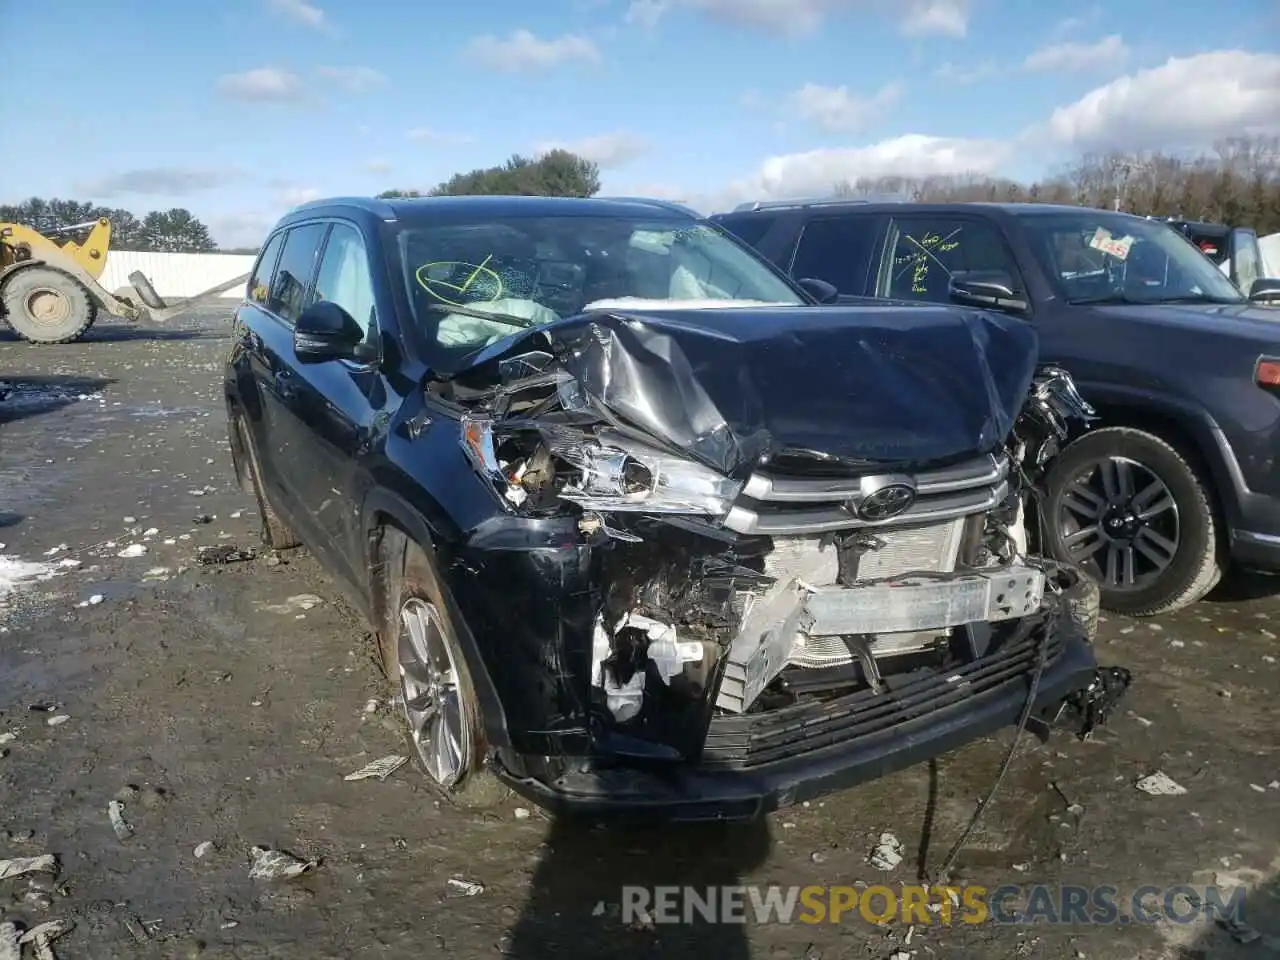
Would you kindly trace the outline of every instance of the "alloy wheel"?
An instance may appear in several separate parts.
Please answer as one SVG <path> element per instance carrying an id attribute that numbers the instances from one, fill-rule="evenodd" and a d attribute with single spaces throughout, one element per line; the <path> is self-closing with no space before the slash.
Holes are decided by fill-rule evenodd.
<path id="1" fill-rule="evenodd" d="M 417 598 L 409 598 L 400 609 L 401 631 L 397 648 L 397 654 L 404 710 L 414 744 L 429 775 L 442 787 L 452 787 L 471 769 L 473 748 L 454 656 L 438 611 L 430 602 Z"/>
<path id="2" fill-rule="evenodd" d="M 1178 505 L 1168 486 L 1152 469 L 1137 461 L 1121 457 L 1108 457 L 1085 466 L 1072 477 L 1063 490 L 1058 517 L 1063 543 L 1073 561 L 1091 572 L 1104 589 L 1130 591 L 1147 587 L 1170 567 L 1179 549 L 1181 529 Z"/>

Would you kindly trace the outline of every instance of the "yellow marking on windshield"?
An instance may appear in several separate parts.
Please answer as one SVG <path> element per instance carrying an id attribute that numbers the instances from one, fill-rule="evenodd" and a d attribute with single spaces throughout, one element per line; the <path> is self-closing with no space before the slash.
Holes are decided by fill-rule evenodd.
<path id="1" fill-rule="evenodd" d="M 461 292 L 465 292 L 471 285 L 482 270 L 485 270 L 493 255 L 489 254 L 481 264 L 477 266 L 463 286 Z"/>
<path id="2" fill-rule="evenodd" d="M 462 261 L 436 261 L 423 264 L 415 270 L 415 280 L 430 296 L 448 305 L 463 306 L 475 303 L 492 302 L 502 298 L 506 288 L 500 275 L 487 265 L 494 257 L 491 253 L 479 264 Z M 458 269 L 470 271 L 465 282 L 460 284 L 428 276 L 428 272 L 438 268 L 451 277 Z M 488 296 L 462 298 L 477 280 L 481 281 L 482 287 L 489 287 Z"/>

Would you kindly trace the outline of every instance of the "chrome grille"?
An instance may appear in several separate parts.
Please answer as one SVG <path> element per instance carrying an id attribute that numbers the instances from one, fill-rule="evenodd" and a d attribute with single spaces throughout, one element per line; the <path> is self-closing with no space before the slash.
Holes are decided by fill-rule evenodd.
<path id="1" fill-rule="evenodd" d="M 753 473 L 723 524 L 729 529 L 745 535 L 790 536 L 854 529 L 901 528 L 905 526 L 937 523 L 992 509 L 1009 495 L 1007 457 L 989 455 L 955 466 L 918 473 L 912 477 L 916 490 L 916 500 L 904 513 L 882 521 L 868 521 L 859 517 L 849 506 L 863 488 L 864 477 L 840 478 L 802 478 L 775 476 L 764 470 Z"/>

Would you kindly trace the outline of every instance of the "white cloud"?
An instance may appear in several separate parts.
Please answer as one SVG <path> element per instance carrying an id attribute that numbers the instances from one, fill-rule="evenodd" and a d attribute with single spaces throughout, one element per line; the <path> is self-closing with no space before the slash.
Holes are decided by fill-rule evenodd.
<path id="1" fill-rule="evenodd" d="M 322 191 L 314 187 L 303 187 L 295 186 L 281 191 L 281 202 L 287 206 L 292 207 L 318 199 L 323 195 Z"/>
<path id="2" fill-rule="evenodd" d="M 540 155 L 554 149 L 564 149 L 596 164 L 604 170 L 626 164 L 648 152 L 650 145 L 645 139 L 623 131 L 617 131 L 570 141 L 545 141 L 535 145 L 534 152 Z"/>
<path id="3" fill-rule="evenodd" d="M 961 38 L 967 34 L 967 27 L 970 14 L 970 0 L 907 0 L 900 9 L 903 15 L 902 31 L 909 36 L 939 35 Z"/>
<path id="4" fill-rule="evenodd" d="M 135 195 L 173 197 L 185 197 L 194 193 L 223 186 L 240 178 L 239 172 L 227 169 L 163 168 L 141 168 L 115 173 L 92 181 L 76 184 L 77 192 L 104 199 L 127 195 Z"/>
<path id="5" fill-rule="evenodd" d="M 365 162 L 365 168 L 368 172 L 376 174 L 384 174 L 390 172 L 392 168 L 391 164 L 385 160 L 380 158 L 373 158 Z"/>
<path id="6" fill-rule="evenodd" d="M 472 40 L 465 49 L 469 56 L 492 68 L 508 72 L 524 72 L 545 70 L 563 63 L 576 61 L 595 64 L 601 61 L 601 54 L 593 41 L 580 35 L 568 34 L 544 41 L 526 29 L 517 29 L 505 38 L 489 35 L 480 36 Z"/>
<path id="7" fill-rule="evenodd" d="M 934 72 L 934 76 L 947 82 L 967 85 L 997 75 L 1001 72 L 1000 67 L 992 61 L 983 61 L 972 67 L 963 67 L 949 61 L 941 64 Z"/>
<path id="8" fill-rule="evenodd" d="M 730 183 L 728 188 L 713 195 L 691 198 L 690 203 L 705 209 L 725 209 L 740 201 L 829 195 L 834 185 L 840 181 L 895 176 L 924 178 L 928 176 L 995 173 L 1010 156 L 1013 145 L 1005 141 L 938 137 L 910 134 L 862 147 L 833 148 L 768 157 L 754 173 Z"/>
<path id="9" fill-rule="evenodd" d="M 1122 66 L 1130 53 L 1119 34 L 1112 34 L 1092 43 L 1063 42 L 1038 49 L 1027 56 L 1023 63 L 1023 69 L 1034 72 L 1059 71 L 1067 72 L 1088 71 Z"/>
<path id="10" fill-rule="evenodd" d="M 638 184 L 626 185 L 616 190 L 612 189 L 603 190 L 601 194 L 611 196 L 640 197 L 666 200 L 683 204 L 690 191 L 681 189 L 668 183 L 658 182 L 646 182 Z"/>
<path id="11" fill-rule="evenodd" d="M 851 93 L 846 86 L 828 87 L 808 83 L 794 92 L 790 97 L 793 108 L 801 118 L 816 124 L 824 130 L 832 133 L 857 131 L 901 99 L 902 87 L 896 83 L 888 84 L 867 98 Z"/>
<path id="12" fill-rule="evenodd" d="M 222 215 L 209 218 L 205 221 L 209 227 L 211 236 L 223 250 L 242 248 L 253 249 L 260 245 L 277 218 L 257 212 L 249 213 Z"/>
<path id="13" fill-rule="evenodd" d="M 629 24 L 634 24 L 652 30 L 666 11 L 667 5 L 666 0 L 631 0 L 624 15 L 624 21 Z"/>
<path id="14" fill-rule="evenodd" d="M 326 32 L 331 32 L 331 27 L 323 10 L 302 0 L 268 0 L 268 6 L 281 15 L 299 24 Z"/>
<path id="15" fill-rule="evenodd" d="M 323 66 L 316 69 L 318 75 L 339 85 L 353 92 L 366 92 L 387 83 L 387 76 L 372 68 L 361 66 L 343 67 Z"/>
<path id="16" fill-rule="evenodd" d="M 218 89 L 223 95 L 233 99 L 255 102 L 299 102 L 307 98 L 306 86 L 297 75 L 281 68 L 263 67 L 242 72 L 223 75 L 218 82 Z"/>
<path id="17" fill-rule="evenodd" d="M 1212 52 L 1184 58 L 1171 58 L 1162 66 L 1129 74 L 1096 89 L 1073 104 L 1055 110 L 1044 126 L 1053 141 L 1080 149 L 1170 149 L 1204 147 L 1221 138 L 1232 135 L 1280 133 L 1280 55 L 1235 51 Z"/>
<path id="18" fill-rule="evenodd" d="M 668 11 L 681 6 L 712 18 L 749 27 L 796 36 L 812 34 L 821 26 L 828 15 L 840 12 L 857 11 L 887 12 L 897 19 L 904 34 L 915 36 L 932 34 L 964 37 L 973 0 L 903 0 L 890 8 L 868 0 L 631 0 L 625 16 L 626 21 L 652 29 Z"/>
<path id="19" fill-rule="evenodd" d="M 460 145 L 472 142 L 472 137 L 465 134 L 451 133 L 424 126 L 413 128 L 407 131 L 406 135 L 411 141 L 441 145 Z"/>
<path id="20" fill-rule="evenodd" d="M 837 181 L 896 176 L 915 178 L 950 175 L 998 175 L 1017 157 L 1025 161 L 1038 153 L 1051 162 L 1069 159 L 1083 151 L 1204 149 L 1220 138 L 1244 134 L 1280 134 L 1280 55 L 1222 51 L 1171 59 L 1159 67 L 1132 73 L 1099 87 L 1073 103 L 1055 110 L 1048 120 L 1030 126 L 1007 140 L 952 138 L 912 134 L 872 144 L 770 156 L 754 171 L 711 193 L 686 192 L 689 204 L 705 211 L 724 210 L 741 201 L 829 195 Z"/>
<path id="21" fill-rule="evenodd" d="M 1069 16 L 1059 21 L 1054 28 L 1054 33 L 1059 36 L 1078 31 L 1094 24 L 1101 19 L 1103 12 L 1101 5 L 1095 5 L 1080 14 Z"/>

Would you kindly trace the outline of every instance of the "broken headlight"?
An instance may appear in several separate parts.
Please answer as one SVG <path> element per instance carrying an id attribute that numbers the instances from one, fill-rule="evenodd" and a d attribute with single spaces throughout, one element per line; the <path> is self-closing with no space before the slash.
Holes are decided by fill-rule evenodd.
<path id="1" fill-rule="evenodd" d="M 688 459 L 610 435 L 605 442 L 576 444 L 571 447 L 553 448 L 554 453 L 578 469 L 580 475 L 560 490 L 559 497 L 591 510 L 655 513 L 687 513 L 720 516 L 727 514 L 742 485 Z"/>

